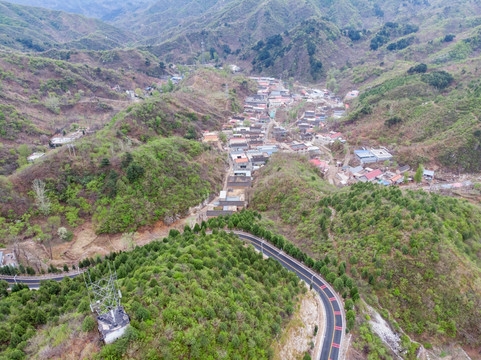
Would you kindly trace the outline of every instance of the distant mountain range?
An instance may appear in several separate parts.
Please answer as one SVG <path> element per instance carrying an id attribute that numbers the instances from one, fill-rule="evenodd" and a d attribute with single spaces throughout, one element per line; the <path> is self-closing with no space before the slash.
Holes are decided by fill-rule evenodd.
<path id="1" fill-rule="evenodd" d="M 15 5 L 11 3 L 0 1 L 0 46 L 19 50 L 40 52 L 53 48 L 67 48 L 102 50 L 123 47 L 135 39 L 132 35 L 99 20 L 59 11 L 54 11 L 35 7 Z"/>
<path id="2" fill-rule="evenodd" d="M 106 49 L 117 47 L 136 46 L 154 54 L 167 63 L 195 63 L 203 60 L 221 63 L 226 61 L 239 63 L 242 67 L 259 72 L 292 76 L 306 80 L 316 80 L 330 68 L 339 68 L 347 63 L 351 64 L 362 58 L 366 61 L 378 61 L 380 57 L 379 51 L 372 51 L 371 42 L 375 42 L 377 48 L 388 45 L 393 39 L 405 37 L 413 32 L 392 31 L 388 36 L 380 32 L 386 23 L 408 25 L 420 31 L 406 40 L 408 47 L 412 41 L 426 44 L 438 37 L 451 33 L 455 35 L 465 31 L 470 22 L 476 22 L 476 16 L 481 16 L 481 8 L 476 2 L 468 0 L 455 0 L 447 4 L 442 0 L 395 0 L 387 2 L 376 0 L 308 0 L 304 1 L 290 0 L 177 0 L 144 1 L 134 0 L 126 2 L 79 0 L 11 0 L 17 4 L 38 6 L 56 11 L 17 6 L 1 1 L 0 27 L 4 30 L 0 40 L 1 45 L 23 50 L 42 51 L 49 48 Z M 65 11 L 103 20 L 94 20 L 57 11 Z M 391 52 L 390 60 L 406 58 Z"/>
<path id="3" fill-rule="evenodd" d="M 101 0 L 97 1 L 91 0 L 13 0 L 9 2 L 27 6 L 41 7 L 43 8 L 68 12 L 83 15 L 87 17 L 95 18 L 107 21 L 113 21 L 118 18 L 123 16 L 128 13 L 144 8 L 150 4 L 152 4 L 156 1 L 148 0 L 130 0 L 125 2 L 112 0 Z"/>

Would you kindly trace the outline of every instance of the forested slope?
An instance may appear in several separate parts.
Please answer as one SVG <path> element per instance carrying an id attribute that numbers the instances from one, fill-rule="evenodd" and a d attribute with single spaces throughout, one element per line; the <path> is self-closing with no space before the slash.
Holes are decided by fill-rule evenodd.
<path id="1" fill-rule="evenodd" d="M 2 205 L 0 212 L 0 233 L 4 243 L 33 239 L 42 244 L 70 239 L 73 230 L 86 222 L 92 222 L 97 233 L 117 233 L 132 232 L 145 225 L 160 221 L 170 224 L 188 213 L 189 208 L 197 205 L 219 191 L 223 183 L 226 160 L 225 154 L 218 149 L 199 142 L 203 130 L 218 129 L 222 121 L 239 105 L 241 100 L 250 90 L 250 82 L 240 77 L 233 78 L 225 73 L 211 70 L 194 73 L 177 88 L 163 94 L 157 93 L 145 100 L 129 107 L 112 118 L 109 124 L 96 133 L 76 141 L 74 149 L 61 148 L 49 151 L 41 160 L 6 178 L 1 178 L 0 191 Z M 60 239 L 57 230 L 61 227 L 68 228 L 70 236 Z M 41 197 L 31 189 L 39 181 L 44 186 Z M 229 83 L 230 95 L 226 99 L 224 83 Z"/>
<path id="2" fill-rule="evenodd" d="M 341 190 L 336 190 L 323 183 L 316 170 L 304 159 L 284 155 L 273 158 L 269 165 L 262 169 L 256 182 L 257 187 L 252 196 L 251 205 L 264 213 L 263 223 L 267 228 L 280 230 L 290 238 L 295 239 L 298 247 L 316 260 L 327 255 L 347 265 L 346 272 L 353 276 L 361 287 L 360 294 L 372 305 L 388 311 L 393 321 L 421 342 L 448 343 L 452 341 L 479 346 L 481 330 L 479 321 L 481 292 L 480 284 L 481 270 L 480 256 L 481 246 L 481 208 L 465 201 L 421 191 L 406 191 L 369 184 L 357 184 Z"/>
<path id="3" fill-rule="evenodd" d="M 268 359 L 272 354 L 271 343 L 294 310 L 296 296 L 305 289 L 294 274 L 290 273 L 274 260 L 263 260 L 261 255 L 235 237 L 224 232 L 213 235 L 198 235 L 186 230 L 183 235 L 173 231 L 169 237 L 129 252 L 111 254 L 89 271 L 94 280 L 108 274 L 109 266 L 117 268 L 118 282 L 123 295 L 122 303 L 131 317 L 131 327 L 126 336 L 111 345 L 104 346 L 101 350 L 93 342 L 98 335 L 90 310 L 86 289 L 82 278 L 66 279 L 60 283 L 46 282 L 37 292 L 15 287 L 10 295 L 2 290 L 0 294 L 0 359 L 60 358 L 67 354 L 89 359 L 213 359 L 221 357 L 225 359 Z"/>

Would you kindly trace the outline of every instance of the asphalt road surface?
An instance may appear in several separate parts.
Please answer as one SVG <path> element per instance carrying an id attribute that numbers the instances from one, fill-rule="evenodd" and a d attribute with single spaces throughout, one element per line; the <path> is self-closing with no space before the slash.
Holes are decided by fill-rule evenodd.
<path id="1" fill-rule="evenodd" d="M 257 249 L 261 251 L 266 255 L 278 261 L 287 269 L 296 273 L 299 278 L 312 285 L 314 290 L 319 294 L 325 308 L 326 318 L 326 327 L 325 336 L 322 345 L 321 355 L 319 360 L 338 360 L 340 355 L 340 347 L 343 335 L 345 331 L 345 322 L 343 319 L 342 303 L 335 292 L 331 288 L 320 276 L 306 266 L 302 264 L 268 242 L 247 233 L 239 232 L 233 232 L 242 239 L 252 244 Z"/>
<path id="2" fill-rule="evenodd" d="M 0 280 L 6 280 L 10 285 L 14 285 L 16 283 L 21 283 L 25 284 L 30 288 L 34 288 L 38 289 L 41 281 L 49 280 L 60 281 L 66 277 L 74 278 L 82 273 L 82 272 L 78 273 L 74 273 L 48 276 L 35 278 L 34 276 L 29 277 L 21 276 L 0 276 Z"/>
<path id="3" fill-rule="evenodd" d="M 344 314 L 341 307 L 342 303 L 338 296 L 327 283 L 323 280 L 321 276 L 271 244 L 264 240 L 247 233 L 234 231 L 241 239 L 252 244 L 256 248 L 261 251 L 267 256 L 279 261 L 283 267 L 296 273 L 299 278 L 309 284 L 312 284 L 313 289 L 319 294 L 325 309 L 326 319 L 325 318 L 326 326 L 325 335 L 322 344 L 322 348 L 321 355 L 319 360 L 339 360 L 342 337 L 345 331 L 345 327 Z M 68 273 L 70 274 L 44 276 L 40 278 L 19 276 L 0 276 L 0 280 L 4 280 L 12 285 L 16 283 L 23 283 L 27 285 L 32 289 L 38 289 L 42 280 L 49 280 L 60 281 L 65 277 L 73 278 L 81 274 L 79 273 Z"/>

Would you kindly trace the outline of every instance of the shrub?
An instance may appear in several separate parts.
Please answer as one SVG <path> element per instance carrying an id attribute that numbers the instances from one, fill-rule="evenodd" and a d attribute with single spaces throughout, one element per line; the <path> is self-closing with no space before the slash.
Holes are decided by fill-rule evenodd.
<path id="1" fill-rule="evenodd" d="M 110 160 L 108 158 L 103 158 L 101 161 L 101 165 L 99 166 L 103 167 L 106 167 L 110 165 Z"/>
<path id="2" fill-rule="evenodd" d="M 414 41 L 415 37 L 412 37 L 408 38 L 402 39 L 394 43 L 389 44 L 386 48 L 390 51 L 401 50 L 406 48 L 411 45 Z"/>
<path id="3" fill-rule="evenodd" d="M 453 81 L 454 79 L 452 75 L 445 71 L 433 71 L 433 72 L 426 74 L 423 75 L 421 79 L 424 82 L 440 90 L 447 88 Z"/>
<path id="4" fill-rule="evenodd" d="M 127 177 L 129 181 L 129 182 L 133 183 L 134 182 L 144 175 L 145 171 L 145 170 L 142 166 L 135 164 L 130 164 L 128 168 L 127 169 Z"/>
<path id="5" fill-rule="evenodd" d="M 420 73 L 426 73 L 426 72 L 428 68 L 426 64 L 422 63 L 417 65 L 416 65 L 408 69 L 407 73 L 409 74 Z"/>
<path id="6" fill-rule="evenodd" d="M 96 324 L 95 320 L 90 316 L 86 316 L 82 324 L 82 331 L 85 332 L 89 332 L 93 330 L 95 328 Z"/>
<path id="7" fill-rule="evenodd" d="M 60 103 L 59 99 L 55 96 L 52 95 L 48 97 L 47 98 L 44 103 L 46 108 L 56 114 L 60 113 Z"/>
<path id="8" fill-rule="evenodd" d="M 59 227 L 57 231 L 57 235 L 61 238 L 60 239 L 64 241 L 67 240 L 68 232 L 68 230 L 64 227 Z"/>
<path id="9" fill-rule="evenodd" d="M 385 121 L 385 126 L 391 127 L 396 125 L 402 122 L 403 120 L 399 117 L 393 117 Z"/>
<path id="10" fill-rule="evenodd" d="M 445 36 L 443 40 L 443 42 L 450 42 L 454 40 L 455 36 L 456 35 L 450 34 L 449 34 Z"/>

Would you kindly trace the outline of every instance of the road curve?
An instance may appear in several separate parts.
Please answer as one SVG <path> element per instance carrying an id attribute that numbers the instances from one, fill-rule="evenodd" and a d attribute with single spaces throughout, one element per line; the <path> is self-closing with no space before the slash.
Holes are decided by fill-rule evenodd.
<path id="1" fill-rule="evenodd" d="M 345 330 L 345 323 L 343 307 L 339 296 L 325 280 L 318 274 L 306 266 L 266 241 L 247 233 L 236 231 L 232 232 L 240 237 L 239 238 L 252 244 L 256 249 L 261 250 L 266 255 L 280 262 L 282 266 L 291 271 L 295 272 L 299 278 L 312 285 L 314 290 L 319 294 L 325 309 L 326 319 L 326 325 L 325 336 L 322 345 L 322 350 L 319 360 L 339 360 L 341 352 L 340 348 Z"/>
<path id="2" fill-rule="evenodd" d="M 281 265 L 287 269 L 296 273 L 299 278 L 309 284 L 312 284 L 313 289 L 319 294 L 325 309 L 326 321 L 325 335 L 322 345 L 322 350 L 319 360 L 339 360 L 340 356 L 340 348 L 345 330 L 345 321 L 343 308 L 341 299 L 328 283 L 318 274 L 306 266 L 266 241 L 250 234 L 238 231 L 231 231 L 243 240 L 251 244 L 266 255 L 280 262 Z M 55 274 L 38 277 L 18 276 L 8 276 L 0 275 L 0 280 L 5 280 L 10 284 L 21 283 L 25 284 L 32 289 L 38 289 L 41 281 L 46 280 L 60 281 L 66 277 L 74 278 L 86 270 L 81 270 L 80 272 L 61 274 Z"/>

